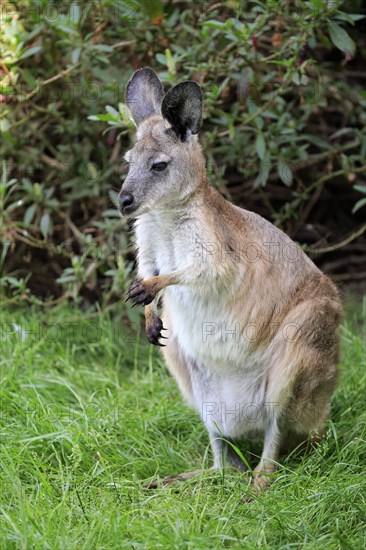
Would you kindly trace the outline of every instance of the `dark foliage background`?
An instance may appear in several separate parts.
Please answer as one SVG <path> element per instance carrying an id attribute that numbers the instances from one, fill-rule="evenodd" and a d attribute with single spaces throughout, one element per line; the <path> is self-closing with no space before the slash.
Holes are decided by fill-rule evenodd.
<path id="1" fill-rule="evenodd" d="M 167 88 L 185 78 L 200 82 L 206 99 L 202 137 L 211 183 L 236 203 L 261 214 L 286 231 L 308 251 L 318 264 L 340 282 L 360 281 L 365 278 L 366 134 L 366 93 L 364 88 L 366 48 L 365 8 L 362 1 L 235 1 L 201 2 L 122 0 L 57 2 L 31 1 L 6 2 L 1 5 L 2 31 L 0 42 L 0 112 L 2 175 L 0 189 L 2 290 L 7 300 L 53 304 L 70 298 L 86 306 L 97 301 L 103 307 L 121 298 L 134 266 L 127 223 L 116 214 L 115 201 L 123 175 L 120 159 L 134 132 L 124 102 L 124 87 L 136 68 L 148 65 L 156 70 Z"/>

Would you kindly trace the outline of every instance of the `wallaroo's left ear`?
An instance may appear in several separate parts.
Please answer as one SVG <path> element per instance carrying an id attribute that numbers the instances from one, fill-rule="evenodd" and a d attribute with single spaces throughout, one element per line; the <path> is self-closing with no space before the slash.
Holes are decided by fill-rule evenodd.
<path id="1" fill-rule="evenodd" d="M 202 93 L 198 84 L 193 81 L 184 81 L 173 87 L 164 97 L 161 108 L 162 116 L 171 124 L 174 131 L 182 141 L 185 141 L 190 134 L 198 134 L 201 125 L 202 113 Z"/>

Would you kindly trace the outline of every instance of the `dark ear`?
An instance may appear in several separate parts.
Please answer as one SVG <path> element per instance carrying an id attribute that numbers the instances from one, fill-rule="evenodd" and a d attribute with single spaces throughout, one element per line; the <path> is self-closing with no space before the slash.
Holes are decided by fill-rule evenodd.
<path id="1" fill-rule="evenodd" d="M 188 137 L 189 133 L 194 134 L 198 134 L 201 125 L 202 111 L 202 93 L 198 84 L 193 81 L 184 81 L 173 87 L 164 97 L 161 110 L 164 118 L 171 124 L 174 131 L 183 142 Z"/>
<path id="2" fill-rule="evenodd" d="M 144 68 L 137 71 L 133 76 L 127 85 L 125 97 L 127 105 L 136 123 L 139 124 L 145 118 L 151 115 L 160 113 L 161 102 L 164 94 L 163 86 L 155 72 L 149 68 Z"/>

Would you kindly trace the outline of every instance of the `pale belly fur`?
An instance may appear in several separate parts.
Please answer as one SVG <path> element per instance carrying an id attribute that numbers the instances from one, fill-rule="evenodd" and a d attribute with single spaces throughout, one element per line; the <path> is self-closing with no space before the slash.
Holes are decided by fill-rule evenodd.
<path id="1" fill-rule="evenodd" d="M 266 371 L 270 361 L 271 349 L 251 351 L 250 338 L 250 331 L 241 325 L 239 320 L 230 318 L 230 313 L 225 310 L 225 295 L 221 301 L 213 300 L 209 292 L 199 296 L 193 291 L 182 286 L 165 288 L 164 303 L 169 311 L 169 334 L 176 337 L 185 355 L 193 360 L 187 364 L 192 385 L 192 395 L 195 407 L 209 430 L 231 438 L 260 436 L 267 429 L 269 417 L 276 405 L 266 401 Z"/>

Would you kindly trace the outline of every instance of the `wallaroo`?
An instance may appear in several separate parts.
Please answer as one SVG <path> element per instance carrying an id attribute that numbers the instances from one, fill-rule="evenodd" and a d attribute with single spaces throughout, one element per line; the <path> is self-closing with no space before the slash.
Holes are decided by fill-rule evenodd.
<path id="1" fill-rule="evenodd" d="M 286 234 L 258 215 L 231 204 L 208 184 L 204 158 L 198 139 L 202 115 L 202 92 L 194 81 L 185 81 L 175 85 L 165 96 L 162 84 L 153 70 L 145 67 L 135 73 L 126 88 L 126 101 L 137 127 L 136 144 L 125 155 L 129 170 L 119 195 L 120 215 L 133 218 L 138 262 L 138 279 L 130 287 L 126 298 L 145 306 L 146 332 L 150 343 L 161 346 L 169 370 L 174 377 L 186 401 L 197 410 L 208 431 L 214 459 L 213 469 L 231 465 L 245 472 L 246 466 L 233 446 L 235 441 L 256 438 L 264 439 L 262 457 L 252 473 L 253 490 L 260 490 L 268 485 L 278 465 L 281 450 L 306 439 L 312 433 L 321 434 L 330 412 L 330 401 L 336 386 L 339 349 L 339 323 L 341 304 L 338 289 L 299 248 L 295 261 L 287 261 L 284 255 L 265 255 L 269 243 L 275 243 L 279 250 L 297 246 Z M 227 327 L 227 337 L 217 330 L 207 338 L 201 337 L 205 322 Z M 251 338 L 230 338 L 230 327 L 246 327 L 251 325 Z M 262 253 L 254 260 L 247 254 L 236 254 L 249 243 L 256 243 Z M 196 474 L 198 470 L 162 479 L 163 483 L 186 479 Z M 205 243 L 210 243 L 210 250 L 226 249 L 225 257 L 214 253 L 201 253 Z M 293 327 L 290 338 L 281 337 L 289 326 Z M 239 413 L 250 410 L 250 404 L 255 404 L 253 415 Z"/>

